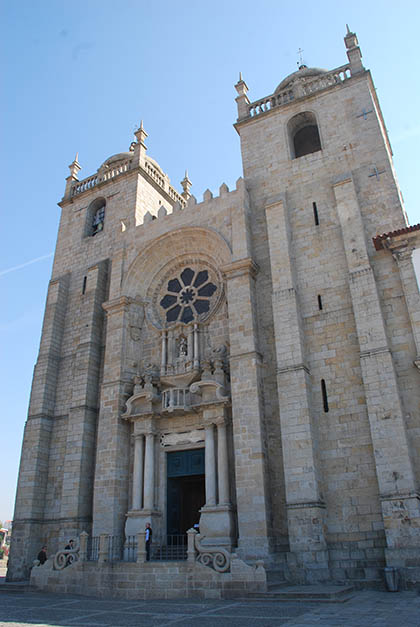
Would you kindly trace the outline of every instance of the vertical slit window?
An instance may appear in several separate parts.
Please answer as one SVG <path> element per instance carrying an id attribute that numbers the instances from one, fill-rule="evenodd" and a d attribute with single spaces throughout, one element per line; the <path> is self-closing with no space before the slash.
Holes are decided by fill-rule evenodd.
<path id="1" fill-rule="evenodd" d="M 83 280 L 82 293 L 83 294 L 85 294 L 86 290 L 87 280 L 87 276 L 84 276 Z"/>
<path id="2" fill-rule="evenodd" d="M 320 225 L 319 224 L 319 219 L 316 202 L 313 202 L 313 206 L 314 220 L 316 226 Z"/>
<path id="3" fill-rule="evenodd" d="M 318 294 L 317 298 L 318 300 L 318 304 L 319 310 L 322 310 L 323 308 L 322 299 L 321 295 Z"/>
<path id="4" fill-rule="evenodd" d="M 324 378 L 321 381 L 321 386 L 323 402 L 323 408 L 325 413 L 327 413 L 329 410 L 328 399 L 326 385 Z"/>

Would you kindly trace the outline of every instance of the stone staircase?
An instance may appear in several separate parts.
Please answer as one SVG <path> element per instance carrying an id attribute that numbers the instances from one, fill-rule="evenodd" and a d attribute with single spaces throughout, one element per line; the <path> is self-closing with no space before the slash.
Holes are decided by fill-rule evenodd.
<path id="1" fill-rule="evenodd" d="M 267 592 L 255 592 L 247 594 L 247 599 L 260 600 L 292 601 L 305 602 L 319 602 L 340 603 L 345 602 L 352 598 L 354 591 L 354 586 L 350 585 L 319 584 L 307 585 L 292 585 L 286 581 L 283 569 L 275 569 L 271 570 L 267 570 Z"/>
<path id="2" fill-rule="evenodd" d="M 11 594 L 21 594 L 26 592 L 30 590 L 29 581 L 15 582 L 6 582 L 3 576 L 0 580 L 0 594 L 4 593 Z"/>

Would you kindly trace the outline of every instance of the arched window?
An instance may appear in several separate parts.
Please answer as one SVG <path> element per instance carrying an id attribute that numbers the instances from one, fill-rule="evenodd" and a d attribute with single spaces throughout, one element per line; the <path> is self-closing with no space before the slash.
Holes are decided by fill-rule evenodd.
<path id="1" fill-rule="evenodd" d="M 87 212 L 86 230 L 85 235 L 88 236 L 93 236 L 102 231 L 104 227 L 105 217 L 105 212 L 106 202 L 104 198 L 96 198 L 89 206 Z"/>
<path id="2" fill-rule="evenodd" d="M 103 204 L 97 209 L 96 210 L 93 216 L 92 225 L 92 235 L 96 235 L 95 234 L 103 229 L 105 217 L 105 204 Z"/>
<path id="3" fill-rule="evenodd" d="M 292 158 L 298 158 L 307 154 L 310 154 L 321 150 L 321 145 L 318 127 L 315 116 L 312 112 L 303 112 L 298 114 L 289 120 L 288 127 L 288 131 L 291 148 Z"/>

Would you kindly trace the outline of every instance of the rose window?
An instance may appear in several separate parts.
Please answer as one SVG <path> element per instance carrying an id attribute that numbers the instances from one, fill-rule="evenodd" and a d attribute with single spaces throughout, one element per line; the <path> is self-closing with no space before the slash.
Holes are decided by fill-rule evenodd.
<path id="1" fill-rule="evenodd" d="M 187 324 L 202 314 L 209 313 L 211 298 L 218 288 L 211 281 L 207 270 L 203 270 L 197 271 L 190 268 L 185 268 L 177 278 L 170 279 L 167 284 L 167 288 L 166 293 L 160 301 L 160 305 L 165 311 L 166 321 L 171 322 L 180 321 Z"/>

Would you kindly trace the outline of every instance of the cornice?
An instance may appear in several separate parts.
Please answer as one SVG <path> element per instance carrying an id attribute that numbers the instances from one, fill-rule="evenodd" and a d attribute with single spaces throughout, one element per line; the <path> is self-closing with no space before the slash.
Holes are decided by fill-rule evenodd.
<path id="1" fill-rule="evenodd" d="M 234 261 L 221 267 L 221 270 L 224 276 L 228 279 L 235 278 L 246 274 L 251 275 L 254 279 L 260 268 L 257 265 L 250 256 L 236 261 Z"/>

